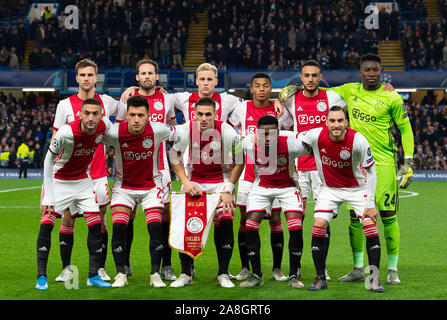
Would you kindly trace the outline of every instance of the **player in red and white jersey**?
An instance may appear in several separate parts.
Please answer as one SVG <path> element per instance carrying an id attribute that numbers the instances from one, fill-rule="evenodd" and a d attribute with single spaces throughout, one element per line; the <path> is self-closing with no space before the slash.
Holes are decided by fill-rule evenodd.
<path id="1" fill-rule="evenodd" d="M 106 119 L 102 120 L 102 110 L 101 103 L 95 99 L 86 99 L 82 105 L 79 119 L 62 126 L 55 136 L 51 143 L 44 162 L 44 182 L 42 190 L 41 213 L 41 223 L 37 243 L 37 254 L 38 276 L 36 289 L 44 290 L 48 289 L 46 269 L 51 243 L 51 233 L 56 215 L 62 215 L 70 207 L 73 214 L 79 212 L 84 215 L 88 226 L 89 272 L 87 284 L 103 287 L 111 287 L 98 274 L 100 255 L 103 251 L 101 235 L 101 221 L 99 213 L 99 207 L 96 201 L 92 181 L 88 173 L 88 169 L 94 157 L 95 151 L 102 140 L 104 133 L 111 123 Z"/>
<path id="2" fill-rule="evenodd" d="M 345 100 L 335 92 L 331 90 L 320 90 L 318 87 L 322 77 L 320 64 L 314 60 L 307 60 L 302 64 L 300 77 L 302 84 L 302 90 L 290 92 L 285 88 L 281 94 L 281 100 L 284 104 L 285 111 L 290 113 L 293 119 L 293 130 L 299 133 L 304 132 L 313 128 L 319 128 L 325 126 L 326 115 L 328 108 L 335 105 L 346 106 Z M 315 202 L 323 183 L 319 177 L 313 155 L 297 158 L 297 165 L 299 181 L 305 211 L 311 188 Z M 330 236 L 330 230 L 328 226 L 327 231 L 327 248 L 329 248 Z M 328 281 L 330 279 L 326 269 L 326 275 Z"/>
<path id="3" fill-rule="evenodd" d="M 170 157 L 172 167 L 182 184 L 182 189 L 191 196 L 201 195 L 203 191 L 221 193 L 222 204 L 217 209 L 214 221 L 215 230 L 214 237 L 218 259 L 219 269 L 217 275 L 217 283 L 223 287 L 230 288 L 234 286 L 229 277 L 228 267 L 232 254 L 234 242 L 233 234 L 234 196 L 234 186 L 237 182 L 243 169 L 243 155 L 240 146 L 240 137 L 231 126 L 224 122 L 216 119 L 215 102 L 209 98 L 202 98 L 196 102 L 196 119 L 176 127 L 175 134 L 173 138 L 175 142 L 171 150 Z M 192 273 L 191 268 L 194 259 L 185 254 L 180 253 L 182 272 L 178 279 L 171 284 L 172 287 L 181 287 L 191 284 Z M 186 152 L 188 153 L 189 174 L 186 173 L 185 166 L 182 161 Z M 233 164 L 233 154 L 236 158 Z"/>
<path id="4" fill-rule="evenodd" d="M 163 142 L 171 135 L 172 131 L 167 125 L 157 122 L 149 122 L 149 103 L 146 98 L 136 95 L 127 100 L 126 121 L 112 126 L 105 134 L 103 141 L 115 147 L 116 152 L 115 173 L 115 181 L 113 186 L 111 207 L 113 223 L 112 251 L 115 262 L 117 273 L 113 287 L 123 287 L 127 285 L 127 276 L 125 268 L 127 227 L 132 211 L 140 203 L 146 216 L 147 227 L 150 235 L 150 245 L 151 267 L 150 284 L 156 287 L 166 287 L 159 276 L 160 266 L 163 249 L 162 238 L 162 224 L 161 217 L 164 206 L 163 197 L 163 190 L 156 177 L 159 173 L 160 161 L 159 152 Z"/>
<path id="5" fill-rule="evenodd" d="M 124 120 L 118 116 L 125 113 L 121 111 L 126 107 L 117 100 L 107 95 L 95 93 L 95 85 L 97 81 L 97 76 L 98 68 L 95 62 L 89 59 L 83 59 L 75 65 L 76 79 L 79 85 L 77 93 L 65 99 L 61 100 L 58 104 L 53 125 L 53 138 L 58 130 L 66 123 L 79 119 L 81 106 L 84 100 L 91 98 L 98 100 L 101 104 L 104 117 L 116 116 L 118 120 Z M 101 261 L 99 273 L 104 280 L 111 280 L 104 270 L 107 253 L 108 235 L 106 225 L 106 218 L 107 207 L 110 202 L 107 175 L 107 170 L 105 162 L 105 145 L 99 145 L 89 170 L 89 174 L 93 181 L 95 195 L 100 207 L 100 213 L 102 224 L 102 234 L 104 250 Z M 63 269 L 61 274 L 56 279 L 56 281 L 65 281 L 71 279 L 71 272 L 69 268 L 74 239 L 73 234 L 73 230 L 75 221 L 69 211 L 63 215 L 59 234 L 62 265 Z"/>
<path id="6" fill-rule="evenodd" d="M 256 134 L 250 134 L 243 139 L 243 148 L 247 155 L 247 159 L 253 163 L 256 178 L 249 194 L 247 206 L 246 235 L 247 256 L 253 268 L 253 274 L 240 286 L 249 287 L 263 284 L 260 257 L 260 245 L 259 231 L 260 223 L 266 214 L 271 215 L 273 202 L 278 201 L 284 212 L 290 236 L 289 241 L 289 259 L 290 265 L 289 278 L 289 285 L 295 288 L 301 288 L 305 286 L 299 281 L 300 275 L 300 266 L 303 244 L 302 228 L 303 206 L 298 184 L 295 163 L 296 158 L 302 156 L 310 154 L 310 148 L 305 146 L 296 139 L 296 133 L 289 131 L 280 131 L 278 120 L 274 115 L 265 115 L 260 118 L 257 125 L 258 129 Z"/>
<path id="7" fill-rule="evenodd" d="M 176 120 L 174 108 L 174 96 L 171 94 L 163 93 L 155 86 L 159 78 L 158 69 L 158 65 L 155 61 L 146 58 L 137 62 L 136 67 L 136 80 L 139 84 L 139 88 L 135 90 L 135 95 L 143 97 L 147 99 L 149 104 L 149 121 L 172 125 L 176 125 Z M 172 189 L 171 174 L 166 149 L 166 141 L 160 143 L 159 156 L 159 172 L 156 173 L 156 177 L 159 181 L 159 185 L 162 187 L 164 196 L 164 208 L 162 217 L 163 239 L 164 250 L 162 260 L 162 267 L 160 273 L 165 279 L 171 281 L 176 280 L 173 269 L 171 265 L 171 249 L 168 243 L 170 219 L 170 206 L 169 195 Z M 129 256 L 133 239 L 133 224 L 136 212 L 135 208 L 129 221 L 127 230 L 128 234 L 126 244 L 127 249 L 126 266 L 126 274 L 131 274 L 130 260 Z"/>
<path id="8" fill-rule="evenodd" d="M 326 115 L 328 108 L 335 105 L 346 106 L 345 102 L 338 94 L 331 90 L 320 90 L 318 86 L 322 78 L 321 68 L 318 62 L 313 60 L 308 60 L 302 64 L 300 78 L 304 87 L 299 91 L 290 96 L 287 96 L 287 91 L 281 93 L 285 95 L 282 100 L 285 108 L 291 115 L 293 119 L 293 131 L 300 133 L 311 129 L 325 126 Z M 298 169 L 300 186 L 304 201 L 305 203 L 310 194 L 311 185 L 315 201 L 317 197 L 318 192 L 321 187 L 321 182 L 319 179 L 313 155 L 298 158 Z"/>
<path id="9" fill-rule="evenodd" d="M 350 204 L 361 221 L 366 239 L 366 248 L 370 264 L 372 268 L 369 289 L 376 292 L 384 292 L 383 288 L 378 280 L 378 273 L 380 262 L 380 243 L 376 223 L 378 214 L 375 205 L 375 192 L 377 180 L 373 156 L 367 140 L 362 134 L 349 128 L 346 112 L 342 106 L 333 106 L 328 110 L 325 128 L 316 128 L 299 134 L 298 139 L 312 148 L 315 158 L 317 167 L 323 186 L 318 196 L 314 211 L 314 224 L 312 234 L 312 254 L 317 273 L 316 279 L 308 290 L 319 290 L 327 288 L 325 273 L 326 249 L 325 235 L 327 226 L 336 213 L 339 206 L 344 202 Z"/>
<path id="10" fill-rule="evenodd" d="M 263 116 L 270 114 L 278 117 L 279 115 L 275 110 L 274 104 L 270 98 L 270 94 L 272 89 L 270 75 L 263 73 L 257 73 L 252 77 L 250 90 L 254 100 L 241 102 L 235 109 L 228 121 L 232 126 L 239 129 L 239 133 L 243 138 L 247 135 L 256 133 L 258 120 Z M 245 231 L 246 208 L 248 196 L 255 178 L 252 164 L 246 164 L 244 171 L 239 182 L 237 200 L 241 215 L 240 225 L 238 233 L 238 242 L 242 267 L 241 271 L 236 277 L 237 280 L 244 280 L 248 278 L 249 274 L 249 262 L 246 255 L 245 246 Z M 270 219 L 271 235 L 271 239 L 273 254 L 273 277 L 277 280 L 284 281 L 288 279 L 281 273 L 281 267 L 284 239 L 280 213 L 281 209 L 275 202 L 274 211 Z M 288 113 L 284 113 L 280 119 L 281 127 L 289 129 L 292 125 L 291 118 Z"/>
<path id="11" fill-rule="evenodd" d="M 194 120 L 195 114 L 195 103 L 200 99 L 206 97 L 213 99 L 216 103 L 216 118 L 223 121 L 227 121 L 229 117 L 239 103 L 244 100 L 227 92 L 219 93 L 214 91 L 218 83 L 218 69 L 213 65 L 209 63 L 202 63 L 196 70 L 196 84 L 198 88 L 198 92 L 181 92 L 173 93 L 174 99 L 174 104 L 176 109 L 180 110 L 183 114 L 185 122 Z M 122 94 L 121 99 L 122 101 L 126 101 L 128 97 L 134 95 L 137 89 L 136 87 L 130 87 Z M 275 109 L 280 115 L 285 111 L 279 99 L 271 99 L 274 103 Z"/>
<path id="12" fill-rule="evenodd" d="M 198 91 L 193 93 L 187 92 L 174 93 L 175 101 L 175 107 L 180 110 L 183 114 L 185 121 L 190 121 L 195 119 L 195 104 L 200 98 L 207 97 L 213 99 L 216 104 L 216 118 L 223 121 L 227 120 L 229 116 L 233 111 L 236 105 L 240 103 L 242 99 L 226 92 L 220 93 L 214 91 L 218 83 L 218 71 L 216 67 L 208 63 L 203 63 L 196 69 L 196 84 L 198 87 Z"/>

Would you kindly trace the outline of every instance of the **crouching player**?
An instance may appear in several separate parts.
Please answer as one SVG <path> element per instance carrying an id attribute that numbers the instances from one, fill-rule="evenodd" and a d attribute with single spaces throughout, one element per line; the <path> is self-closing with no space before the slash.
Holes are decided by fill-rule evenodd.
<path id="1" fill-rule="evenodd" d="M 241 287 L 251 287 L 263 285 L 260 257 L 260 243 L 259 230 L 262 219 L 266 213 L 271 214 L 274 199 L 278 200 L 285 215 L 290 236 L 289 241 L 289 260 L 290 264 L 289 279 L 289 285 L 295 288 L 305 287 L 299 279 L 299 268 L 303 244 L 302 230 L 303 204 L 299 188 L 297 186 L 295 160 L 298 157 L 310 154 L 310 149 L 296 139 L 296 133 L 288 131 L 279 131 L 278 119 L 271 115 L 265 115 L 258 119 L 257 128 L 257 134 L 250 134 L 243 139 L 243 148 L 247 153 L 247 159 L 254 164 L 256 178 L 247 200 L 246 238 L 247 256 L 252 266 L 253 273 L 246 281 L 240 284 Z"/>
<path id="2" fill-rule="evenodd" d="M 319 290 L 328 288 L 325 276 L 326 253 L 325 242 L 326 229 L 334 214 L 343 202 L 350 204 L 361 221 L 366 239 L 366 248 L 371 269 L 371 274 L 368 285 L 369 289 L 376 292 L 386 291 L 378 280 L 381 247 L 376 224 L 378 215 L 375 205 L 374 198 L 377 180 L 374 159 L 368 142 L 362 134 L 349 128 L 345 110 L 340 106 L 332 106 L 327 113 L 326 127 L 313 129 L 299 134 L 298 139 L 312 148 L 315 157 L 317 168 L 323 185 L 314 209 L 314 224 L 312 232 L 312 255 L 317 275 L 314 282 L 308 290 Z"/>
<path id="3" fill-rule="evenodd" d="M 110 287 L 110 284 L 102 280 L 98 273 L 101 256 L 103 249 L 102 244 L 100 210 L 95 198 L 92 181 L 87 172 L 99 143 L 100 143 L 106 130 L 112 124 L 106 119 L 102 120 L 102 105 L 97 99 L 86 99 L 81 106 L 80 119 L 64 125 L 58 130 L 49 147 L 44 164 L 44 176 L 43 197 L 41 205 L 41 223 L 37 243 L 37 254 L 38 280 L 35 288 L 41 290 L 48 289 L 46 270 L 51 243 L 51 232 L 54 226 L 54 218 L 58 215 L 62 216 L 68 208 L 77 208 L 69 212 L 74 213 L 78 212 L 83 213 L 88 227 L 88 233 L 87 244 L 89 252 L 89 268 L 87 286 Z"/>
<path id="4" fill-rule="evenodd" d="M 111 210 L 113 223 L 112 248 L 113 257 L 115 262 L 117 273 L 112 287 L 123 287 L 128 284 L 125 270 L 126 254 L 126 241 L 127 227 L 133 208 L 139 203 L 142 207 L 145 214 L 150 240 L 149 246 L 151 261 L 150 285 L 157 287 L 166 287 L 160 277 L 160 264 L 163 252 L 162 231 L 163 192 L 161 186 L 156 183 L 153 176 L 159 173 L 159 149 L 160 143 L 167 139 L 172 132 L 170 128 L 164 124 L 156 122 L 148 122 L 149 116 L 149 107 L 148 100 L 140 96 L 134 96 L 128 99 L 126 117 L 127 121 L 111 126 L 104 136 L 104 142 L 113 145 L 116 151 L 116 172 L 114 185 L 112 191 Z"/>
<path id="5" fill-rule="evenodd" d="M 229 278 L 228 266 L 231 259 L 234 244 L 233 221 L 235 203 L 234 196 L 234 187 L 243 171 L 244 165 L 239 136 L 233 128 L 228 124 L 216 119 L 216 102 L 209 98 L 201 98 L 195 104 L 195 119 L 182 125 L 177 126 L 173 138 L 175 142 L 171 150 L 170 157 L 172 167 L 182 184 L 182 190 L 190 196 L 198 196 L 204 192 L 217 192 L 221 193 L 222 204 L 217 207 L 214 219 L 214 240 L 216 248 L 218 261 L 217 284 L 225 288 L 235 287 Z M 194 260 L 186 254 L 180 253 L 182 273 L 177 280 L 171 283 L 171 287 L 182 287 L 191 284 L 191 267 Z M 187 164 L 190 174 L 186 174 L 185 167 L 181 162 L 184 152 L 189 149 Z M 232 153 L 237 157 L 230 172 L 230 166 L 233 162 Z"/>

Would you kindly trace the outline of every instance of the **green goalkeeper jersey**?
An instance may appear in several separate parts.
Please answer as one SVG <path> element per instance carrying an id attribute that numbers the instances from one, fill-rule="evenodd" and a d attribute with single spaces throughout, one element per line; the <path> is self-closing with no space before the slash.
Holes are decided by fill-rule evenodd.
<path id="1" fill-rule="evenodd" d="M 341 86 L 332 88 L 331 89 L 340 95 L 346 101 L 349 114 L 349 127 L 361 133 L 367 138 L 374 156 L 375 161 L 377 165 L 396 166 L 397 152 L 397 148 L 392 134 L 392 130 L 395 123 L 398 127 L 410 121 L 402 98 L 399 94 L 393 91 L 383 91 L 384 84 L 378 90 L 372 91 L 368 91 L 364 89 L 362 83 L 348 83 Z"/>

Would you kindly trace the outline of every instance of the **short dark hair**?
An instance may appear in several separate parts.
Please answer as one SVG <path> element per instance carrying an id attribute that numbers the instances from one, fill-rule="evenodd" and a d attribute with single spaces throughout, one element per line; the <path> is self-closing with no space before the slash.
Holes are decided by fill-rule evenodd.
<path id="1" fill-rule="evenodd" d="M 274 125 L 278 128 L 279 127 L 279 123 L 277 117 L 276 117 L 272 115 L 264 115 L 258 119 L 258 128 L 263 125 Z"/>
<path id="2" fill-rule="evenodd" d="M 127 111 L 128 111 L 130 107 L 140 107 L 144 106 L 145 107 L 147 112 L 149 112 L 149 105 L 148 100 L 144 97 L 136 95 L 132 96 L 127 100 Z"/>
<path id="3" fill-rule="evenodd" d="M 271 78 L 267 73 L 261 72 L 259 72 L 254 75 L 253 75 L 251 79 L 250 84 L 252 84 L 255 79 L 268 79 L 271 85 L 271 82 L 272 84 Z"/>
<path id="4" fill-rule="evenodd" d="M 360 67 L 364 62 L 369 61 L 374 61 L 379 63 L 379 64 L 381 63 L 381 59 L 379 55 L 372 53 L 368 53 L 363 55 L 360 57 Z"/>
<path id="5" fill-rule="evenodd" d="M 328 109 L 326 116 L 330 115 L 329 114 L 329 112 L 343 111 L 347 120 L 349 117 L 347 110 L 347 109 L 342 106 L 336 105 L 332 106 Z"/>
<path id="6" fill-rule="evenodd" d="M 101 112 L 102 110 L 102 106 L 101 102 L 94 98 L 89 98 L 85 100 L 84 100 L 81 105 L 81 110 L 83 109 L 84 105 L 95 105 L 100 106 Z"/>
<path id="7" fill-rule="evenodd" d="M 156 74 L 157 74 L 159 70 L 158 64 L 154 60 L 147 58 L 146 58 L 139 60 L 136 64 L 136 70 L 137 74 L 139 73 L 139 69 L 141 65 L 146 64 L 154 65 L 153 66 Z"/>
<path id="8" fill-rule="evenodd" d="M 212 106 L 215 111 L 216 107 L 216 102 L 212 99 L 208 97 L 202 97 L 204 98 L 200 98 L 195 104 L 195 106 L 202 105 L 208 106 Z"/>
<path id="9" fill-rule="evenodd" d="M 318 67 L 321 71 L 321 65 L 315 60 L 311 59 L 306 61 L 302 64 L 300 71 L 301 70 L 306 66 L 313 66 Z"/>

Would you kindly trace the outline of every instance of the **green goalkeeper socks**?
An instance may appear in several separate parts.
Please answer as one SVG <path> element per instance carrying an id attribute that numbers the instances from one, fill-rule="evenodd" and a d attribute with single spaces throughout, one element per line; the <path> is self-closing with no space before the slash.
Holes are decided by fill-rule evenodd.
<path id="1" fill-rule="evenodd" d="M 354 263 L 354 267 L 363 267 L 363 253 L 365 245 L 365 237 L 363 232 L 363 228 L 360 221 L 357 217 L 351 217 L 351 222 L 349 226 L 349 233 L 351 246 L 353 254 Z"/>
<path id="2" fill-rule="evenodd" d="M 400 240 L 400 231 L 396 215 L 394 215 L 390 217 L 382 217 L 382 221 L 384 228 L 384 234 L 386 242 L 386 246 L 388 258 L 388 269 L 397 269 L 397 265 L 399 252 Z"/>

